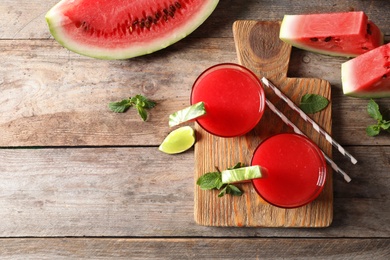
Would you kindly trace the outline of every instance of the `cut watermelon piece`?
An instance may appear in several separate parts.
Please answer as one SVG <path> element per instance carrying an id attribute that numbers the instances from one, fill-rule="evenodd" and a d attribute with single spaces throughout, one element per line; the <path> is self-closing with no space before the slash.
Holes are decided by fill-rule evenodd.
<path id="1" fill-rule="evenodd" d="M 341 67 L 343 93 L 347 95 L 356 97 L 375 98 L 386 97 L 390 97 L 390 43 L 389 43 L 343 63 Z"/>
<path id="2" fill-rule="evenodd" d="M 100 0 L 62 0 L 45 15 L 51 34 L 60 44 L 72 51 L 87 56 L 104 59 L 126 59 L 154 52 L 164 48 L 180 40 L 192 32 L 206 20 L 216 7 L 219 1 L 215 0 L 114 0 L 107 1 Z"/>
<path id="3" fill-rule="evenodd" d="M 298 48 L 329 55 L 337 56 L 354 57 L 378 47 L 383 44 L 383 34 L 377 26 L 373 22 L 368 20 L 367 16 L 362 12 L 347 12 L 343 13 L 332 13 L 320 14 L 298 15 L 285 15 L 281 25 L 280 34 L 280 39 Z"/>

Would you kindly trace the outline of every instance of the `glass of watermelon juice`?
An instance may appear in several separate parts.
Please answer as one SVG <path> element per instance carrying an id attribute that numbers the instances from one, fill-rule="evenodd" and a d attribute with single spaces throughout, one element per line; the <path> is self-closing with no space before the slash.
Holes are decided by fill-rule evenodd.
<path id="1" fill-rule="evenodd" d="M 293 133 L 280 133 L 266 139 L 258 146 L 253 155 L 251 165 L 261 165 L 266 170 L 261 178 L 252 180 L 253 185 L 258 194 L 266 201 L 275 206 L 283 208 L 294 208 L 306 205 L 314 200 L 321 192 L 324 186 L 327 173 L 327 169 L 326 162 L 322 153 L 318 146 L 311 141 L 307 137 Z"/>
<path id="2" fill-rule="evenodd" d="M 265 107 L 265 94 L 261 83 L 257 76 L 248 69 L 240 65 L 232 63 L 222 63 L 211 67 L 205 70 L 196 80 L 192 88 L 191 99 L 191 105 L 203 101 L 205 106 L 206 114 L 196 119 L 197 123 L 205 130 L 211 134 L 221 137 L 234 137 L 246 134 L 256 126 L 262 117 Z"/>

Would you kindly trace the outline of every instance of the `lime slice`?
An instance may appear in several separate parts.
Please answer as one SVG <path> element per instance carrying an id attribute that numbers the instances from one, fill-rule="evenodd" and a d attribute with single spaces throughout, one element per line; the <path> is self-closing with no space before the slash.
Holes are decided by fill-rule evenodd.
<path id="1" fill-rule="evenodd" d="M 260 166 L 246 166 L 248 167 L 243 167 L 235 169 L 227 170 L 225 170 L 221 172 L 222 178 L 222 183 L 231 183 L 249 180 L 262 177 L 261 168 Z"/>
<path id="2" fill-rule="evenodd" d="M 164 140 L 159 147 L 159 150 L 165 153 L 170 154 L 174 154 L 183 152 L 187 150 L 192 147 L 192 146 L 195 142 L 195 131 L 189 126 L 184 126 L 175 130 L 168 134 L 168 135 Z"/>
<path id="3" fill-rule="evenodd" d="M 169 116 L 169 126 L 172 127 L 180 124 L 197 118 L 206 114 L 205 105 L 204 107 L 204 102 L 199 102 L 186 108 L 181 110 L 177 111 Z"/>

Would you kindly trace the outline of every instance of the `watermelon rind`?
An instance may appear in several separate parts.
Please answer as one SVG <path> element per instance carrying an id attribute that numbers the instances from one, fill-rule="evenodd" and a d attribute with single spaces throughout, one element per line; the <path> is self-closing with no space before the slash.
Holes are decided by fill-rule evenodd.
<path id="1" fill-rule="evenodd" d="M 320 39 L 321 37 L 336 36 L 341 38 L 348 37 L 349 30 L 348 25 L 344 34 L 337 35 L 336 28 L 328 28 L 325 21 L 315 23 L 314 20 L 318 19 L 319 20 L 323 19 L 328 15 L 334 19 L 339 16 L 348 15 L 354 16 L 362 18 L 360 21 L 354 21 L 357 23 L 355 24 L 366 25 L 367 22 L 372 28 L 374 35 L 371 36 L 370 41 L 374 46 L 373 48 L 383 45 L 384 41 L 384 35 L 380 30 L 373 22 L 368 20 L 366 15 L 362 12 L 351 12 L 347 13 L 327 13 L 319 14 L 297 15 L 285 15 L 282 21 L 279 36 L 281 40 L 297 48 L 313 52 L 332 56 L 355 57 L 368 51 L 364 49 L 351 51 L 346 50 L 342 48 L 334 48 L 334 43 L 330 44 L 329 47 L 323 47 L 319 45 L 312 46 L 306 42 L 311 38 L 314 39 Z M 364 44 L 360 41 L 367 40 L 362 35 L 360 39 L 357 35 L 353 35 L 354 39 L 349 43 L 345 43 L 345 46 L 352 44 Z M 307 29 L 309 30 L 302 35 L 296 33 L 296 26 Z M 319 24 L 311 32 L 310 20 L 313 18 L 313 24 Z M 306 24 L 302 24 L 303 17 L 307 17 Z M 361 32 L 365 32 L 365 28 L 361 27 Z M 321 26 L 325 27 L 320 30 L 316 31 Z M 317 38 L 319 34 L 319 38 Z M 315 18 L 320 17 L 322 18 Z"/>
<path id="2" fill-rule="evenodd" d="M 390 97 L 390 43 L 379 47 L 355 58 L 347 61 L 341 64 L 341 74 L 343 93 L 348 96 L 360 98 L 381 98 Z"/>
<path id="3" fill-rule="evenodd" d="M 218 5 L 219 0 L 205 0 L 202 3 L 202 8 L 191 18 L 186 21 L 185 20 L 181 26 L 173 28 L 169 35 L 163 35 L 148 42 L 142 42 L 127 46 L 124 48 L 119 48 L 105 47 L 103 43 L 99 46 L 94 46 L 81 43 L 75 39 L 68 37 L 63 29 L 63 26 L 72 22 L 67 17 L 63 15 L 63 10 L 69 2 L 73 2 L 73 0 L 63 0 L 58 3 L 46 13 L 45 18 L 49 28 L 50 32 L 56 41 L 64 47 L 71 51 L 82 55 L 100 59 L 114 60 L 117 59 L 127 59 L 152 53 L 165 48 L 179 41 L 187 36 L 197 29 L 212 13 Z"/>

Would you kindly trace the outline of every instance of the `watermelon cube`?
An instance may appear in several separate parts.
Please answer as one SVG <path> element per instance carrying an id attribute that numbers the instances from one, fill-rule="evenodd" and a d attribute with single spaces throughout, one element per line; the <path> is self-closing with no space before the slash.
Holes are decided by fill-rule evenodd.
<path id="1" fill-rule="evenodd" d="M 342 81 L 342 85 L 344 94 L 355 97 L 375 98 L 386 97 L 390 97 L 390 42 L 389 44 L 384 45 L 343 63 L 341 67 Z"/>
<path id="2" fill-rule="evenodd" d="M 337 56 L 354 57 L 376 48 L 383 44 L 383 34 L 377 26 L 371 21 L 369 21 L 365 13 L 359 12 L 327 13 L 319 14 L 297 15 L 285 15 L 281 25 L 280 34 L 280 39 L 298 48 L 329 55 Z"/>

